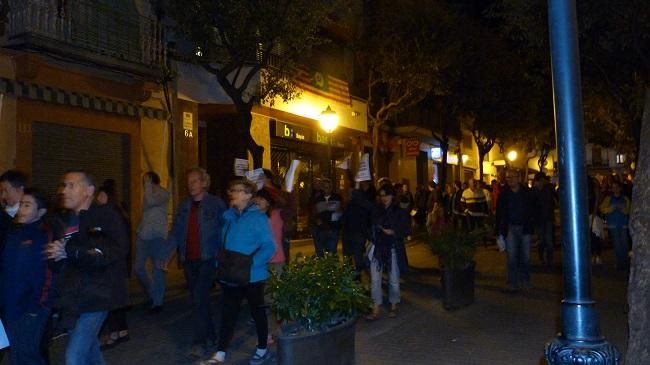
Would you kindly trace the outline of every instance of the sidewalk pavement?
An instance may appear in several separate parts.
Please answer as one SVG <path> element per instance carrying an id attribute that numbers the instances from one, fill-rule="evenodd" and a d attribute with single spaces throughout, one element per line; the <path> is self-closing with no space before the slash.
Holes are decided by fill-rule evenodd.
<path id="1" fill-rule="evenodd" d="M 558 332 L 562 281 L 560 264 L 550 268 L 541 266 L 536 256 L 531 254 L 533 288 L 517 295 L 501 293 L 505 279 L 505 257 L 493 247 L 481 247 L 477 254 L 476 302 L 468 307 L 455 311 L 444 311 L 441 302 L 440 277 L 436 259 L 422 242 L 416 241 L 408 244 L 407 250 L 412 271 L 402 277 L 402 301 L 397 319 L 384 317 L 374 322 L 359 321 L 357 326 L 356 347 L 356 364 L 368 365 L 417 364 L 457 365 L 544 364 L 543 355 L 544 344 Z M 164 311 L 157 315 L 146 315 L 141 305 L 136 305 L 129 314 L 131 340 L 105 352 L 106 362 L 111 365 L 152 364 L 193 364 L 185 355 L 190 346 L 192 332 L 189 297 L 184 289 L 182 275 L 174 270 L 170 275 L 168 296 Z M 609 250 L 605 264 L 593 269 L 592 291 L 600 317 L 603 334 L 624 353 L 626 337 L 626 278 L 614 271 L 613 256 Z M 240 314 L 235 336 L 227 358 L 227 364 L 246 364 L 255 346 L 255 327 L 247 323 L 249 315 L 245 307 Z M 52 347 L 52 365 L 61 364 L 66 340 L 56 340 Z M 308 244 L 293 248 L 292 255 L 299 251 L 309 254 L 311 248 Z M 216 308 L 220 305 L 220 294 L 217 289 L 213 295 Z M 140 293 L 133 296 L 135 302 L 142 299 Z M 269 364 L 276 363 L 275 355 Z M 275 352 L 275 344 L 270 348 Z"/>

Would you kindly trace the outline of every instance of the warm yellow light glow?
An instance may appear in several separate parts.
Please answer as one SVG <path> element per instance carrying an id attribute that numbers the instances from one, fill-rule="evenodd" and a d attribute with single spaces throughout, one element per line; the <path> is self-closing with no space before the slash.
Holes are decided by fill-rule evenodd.
<path id="1" fill-rule="evenodd" d="M 465 154 L 463 154 L 462 157 L 462 162 L 465 163 L 469 160 L 469 156 Z"/>
<path id="2" fill-rule="evenodd" d="M 319 119 L 321 127 L 328 134 L 333 132 L 337 127 L 339 122 L 339 118 L 336 112 L 332 110 L 330 106 L 328 105 L 326 110 L 325 110 L 320 114 Z"/>
<path id="3" fill-rule="evenodd" d="M 517 159 L 518 155 L 517 151 L 512 150 L 507 153 L 507 159 L 512 162 L 513 161 L 515 161 Z"/>

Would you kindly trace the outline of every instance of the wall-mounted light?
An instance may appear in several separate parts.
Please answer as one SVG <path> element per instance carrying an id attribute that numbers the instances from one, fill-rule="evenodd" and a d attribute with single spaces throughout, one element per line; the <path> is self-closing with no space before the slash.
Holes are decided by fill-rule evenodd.
<path id="1" fill-rule="evenodd" d="M 462 162 L 465 163 L 469 160 L 469 156 L 465 154 L 463 154 L 462 157 Z"/>
<path id="2" fill-rule="evenodd" d="M 517 159 L 518 155 L 517 151 L 513 150 L 512 150 L 507 153 L 507 159 L 511 162 L 515 161 Z"/>

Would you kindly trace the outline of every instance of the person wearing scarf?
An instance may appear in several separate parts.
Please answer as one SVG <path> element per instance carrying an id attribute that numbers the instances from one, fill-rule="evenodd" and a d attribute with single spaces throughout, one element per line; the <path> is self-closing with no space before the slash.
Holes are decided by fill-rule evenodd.
<path id="1" fill-rule="evenodd" d="M 399 286 L 400 276 L 400 271 L 406 271 L 408 266 L 404 243 L 404 238 L 409 234 L 410 226 L 410 220 L 407 212 L 399 207 L 396 201 L 394 188 L 387 184 L 381 187 L 378 192 L 379 202 L 373 212 L 372 217 L 371 233 L 372 245 L 369 251 L 371 278 L 371 294 L 374 305 L 372 312 L 366 319 L 375 320 L 380 317 L 380 308 L 383 303 L 382 285 L 382 274 L 385 269 L 389 274 L 388 300 L 390 304 L 389 317 L 393 318 L 397 316 L 397 306 L 400 301 L 400 290 Z"/>

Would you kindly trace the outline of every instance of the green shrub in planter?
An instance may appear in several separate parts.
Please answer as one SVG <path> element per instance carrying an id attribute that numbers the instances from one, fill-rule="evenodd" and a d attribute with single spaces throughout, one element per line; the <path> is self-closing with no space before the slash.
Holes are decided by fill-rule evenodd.
<path id="1" fill-rule="evenodd" d="M 335 255 L 327 254 L 321 258 L 315 256 L 299 258 L 286 266 L 282 274 L 273 273 L 268 283 L 272 299 L 272 308 L 278 319 L 290 325 L 292 332 L 300 333 L 320 331 L 349 319 L 353 319 L 369 311 L 371 302 L 367 290 L 355 278 L 355 272 L 352 265 L 342 261 Z"/>
<path id="2" fill-rule="evenodd" d="M 446 226 L 441 231 L 433 233 L 429 238 L 428 243 L 433 254 L 439 257 L 441 265 L 446 269 L 454 271 L 466 269 L 472 264 L 477 248 L 477 243 L 485 237 L 486 229 L 479 229 L 469 232 L 462 230 L 455 229 L 450 226 Z"/>

